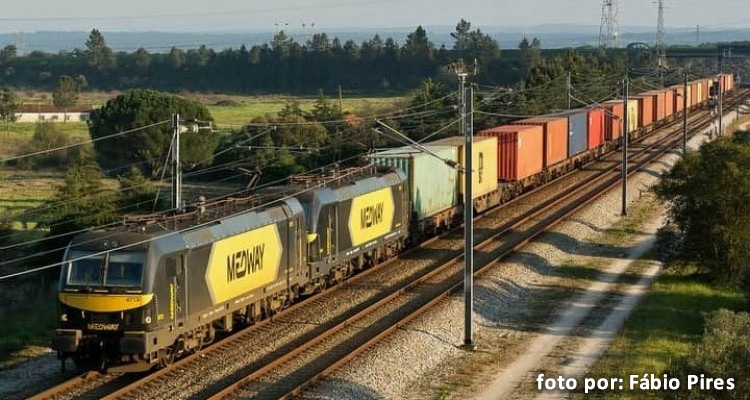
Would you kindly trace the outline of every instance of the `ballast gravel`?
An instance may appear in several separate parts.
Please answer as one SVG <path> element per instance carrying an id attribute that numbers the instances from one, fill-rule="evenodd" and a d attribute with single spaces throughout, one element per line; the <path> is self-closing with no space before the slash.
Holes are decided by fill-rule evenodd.
<path id="1" fill-rule="evenodd" d="M 480 278 L 475 280 L 475 335 L 479 343 L 492 343 L 504 338 L 509 342 L 521 340 L 530 334 L 524 332 L 528 327 L 524 317 L 531 299 L 554 285 L 556 278 L 552 268 L 571 262 L 585 262 L 594 258 L 626 254 L 627 247 L 605 247 L 592 243 L 591 239 L 596 238 L 620 219 L 621 193 L 615 189 L 541 236 L 505 261 L 493 267 Z M 439 397 L 439 393 L 426 393 L 422 390 L 427 382 L 439 379 L 462 362 L 461 358 L 474 356 L 460 348 L 463 342 L 463 321 L 464 305 L 462 295 L 456 294 L 419 317 L 398 332 L 388 337 L 302 395 L 306 399 L 391 399 Z M 678 159 L 680 152 L 671 152 L 629 179 L 628 203 L 636 201 L 658 181 L 661 174 Z M 478 371 L 477 381 L 466 383 L 481 391 L 481 381 L 490 383 L 493 377 L 486 371 Z M 688 145 L 695 149 L 708 138 L 705 133 L 693 137 Z M 734 116 L 726 116 L 725 126 L 734 121 Z M 511 351 L 507 359 L 520 355 Z"/>

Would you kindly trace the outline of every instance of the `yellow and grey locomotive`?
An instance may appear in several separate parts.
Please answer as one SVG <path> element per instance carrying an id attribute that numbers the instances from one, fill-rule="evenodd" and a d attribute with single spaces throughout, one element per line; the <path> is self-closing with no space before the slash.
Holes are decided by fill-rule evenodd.
<path id="1" fill-rule="evenodd" d="M 278 311 L 302 295 L 311 293 L 347 276 L 352 272 L 395 254 L 403 245 L 408 234 L 409 200 L 404 174 L 392 171 L 374 171 L 356 179 L 337 180 L 309 190 L 297 185 L 275 189 L 273 204 L 254 209 L 236 204 L 217 219 L 203 216 L 203 223 L 194 224 L 199 211 L 180 216 L 181 222 L 167 221 L 139 224 L 118 230 L 86 233 L 78 236 L 69 244 L 61 272 L 59 293 L 61 326 L 53 340 L 53 347 L 62 359 L 71 358 L 80 366 L 106 368 L 117 371 L 138 371 L 166 365 L 183 353 L 193 351 L 212 341 L 218 331 L 231 331 L 236 323 L 251 323 Z M 210 212 L 221 213 L 223 208 L 217 207 Z"/>

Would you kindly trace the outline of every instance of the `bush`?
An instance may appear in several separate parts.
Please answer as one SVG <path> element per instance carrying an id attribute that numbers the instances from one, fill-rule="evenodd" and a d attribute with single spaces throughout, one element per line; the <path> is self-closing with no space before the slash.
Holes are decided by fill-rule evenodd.
<path id="1" fill-rule="evenodd" d="M 750 145 L 745 144 L 747 138 L 741 135 L 732 140 L 725 138 L 703 145 L 698 153 L 687 153 L 665 177 L 655 190 L 662 199 L 669 201 L 669 221 L 674 227 L 674 237 L 684 238 L 680 244 L 681 258 L 698 264 L 715 280 L 733 284 L 750 283 Z"/>
<path id="2" fill-rule="evenodd" d="M 163 121 L 170 121 L 174 113 L 179 113 L 182 120 L 191 120 L 212 121 L 212 117 L 206 107 L 200 103 L 169 94 L 151 90 L 130 90 L 109 101 L 102 107 L 93 111 L 89 123 L 89 131 L 94 139 L 147 126 Z M 146 161 L 148 165 L 147 172 L 153 177 L 160 176 L 173 136 L 170 122 L 100 141 L 94 144 L 98 161 L 103 168 L 110 169 Z M 184 165 L 196 164 L 210 165 L 211 157 L 218 143 L 219 135 L 211 131 L 183 132 L 180 143 L 181 159 Z"/>
<path id="3" fill-rule="evenodd" d="M 66 146 L 69 142 L 68 135 L 62 132 L 54 122 L 43 122 L 36 125 L 33 136 L 27 145 L 22 147 L 20 154 L 27 154 Z M 28 169 L 51 166 L 56 167 L 65 167 L 68 163 L 70 156 L 68 148 L 24 158 L 19 160 L 17 164 L 19 168 Z"/>
<path id="4" fill-rule="evenodd" d="M 679 391 L 665 395 L 678 399 L 750 399 L 750 342 L 750 314 L 746 312 L 735 313 L 726 309 L 722 309 L 709 315 L 706 321 L 705 333 L 700 344 L 692 351 L 683 365 L 669 375 L 681 377 L 683 382 Z M 722 390 L 701 390 L 695 387 L 691 390 L 687 390 L 687 375 L 702 375 L 706 377 L 727 379 L 733 377 L 735 387 L 732 391 Z"/>

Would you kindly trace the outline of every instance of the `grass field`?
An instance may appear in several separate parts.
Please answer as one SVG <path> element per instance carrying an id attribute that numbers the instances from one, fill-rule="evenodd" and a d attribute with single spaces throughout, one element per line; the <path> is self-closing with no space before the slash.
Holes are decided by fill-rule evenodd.
<path id="1" fill-rule="evenodd" d="M 12 156 L 17 155 L 30 140 L 33 136 L 36 125 L 35 123 L 22 123 L 18 122 L 9 124 L 6 128 L 5 124 L 0 124 L 0 158 L 6 158 Z M 84 141 L 90 139 L 87 126 L 85 122 L 67 122 L 65 123 L 57 123 L 57 127 L 64 133 L 68 135 L 69 140 L 74 143 Z"/>
<path id="2" fill-rule="evenodd" d="M 671 270 L 664 273 L 659 277 L 646 297 L 627 321 L 623 330 L 604 356 L 587 375 L 594 377 L 621 377 L 627 381 L 629 375 L 636 374 L 653 373 L 659 376 L 686 356 L 701 339 L 704 329 L 704 318 L 709 313 L 724 308 L 732 310 L 747 310 L 750 303 L 740 290 L 716 286 L 708 282 L 704 276 L 694 273 L 681 273 Z M 605 398 L 627 398 L 628 392 L 601 395 Z M 631 398 L 643 398 L 644 392 L 630 392 Z"/>
<path id="3" fill-rule="evenodd" d="M 295 100 L 299 102 L 302 111 L 311 111 L 318 97 L 296 97 L 274 96 L 247 97 L 237 96 L 216 96 L 200 95 L 195 98 L 205 104 L 218 124 L 227 123 L 242 123 L 267 114 L 274 115 L 283 109 L 284 105 Z M 344 112 L 350 112 L 362 116 L 374 115 L 403 107 L 407 101 L 405 97 L 359 97 L 355 98 L 344 98 L 342 102 Z M 338 102 L 338 99 L 330 98 L 331 102 Z M 223 103 L 232 105 L 219 105 Z"/>

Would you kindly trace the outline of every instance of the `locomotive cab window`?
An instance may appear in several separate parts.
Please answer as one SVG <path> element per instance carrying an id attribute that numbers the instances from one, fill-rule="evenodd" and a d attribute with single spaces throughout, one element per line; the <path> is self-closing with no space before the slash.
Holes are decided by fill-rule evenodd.
<path id="1" fill-rule="evenodd" d="M 71 286 L 110 287 L 141 287 L 145 252 L 116 252 L 101 254 L 79 251 L 71 251 L 68 256 L 69 261 L 69 268 L 67 284 Z"/>
<path id="2" fill-rule="evenodd" d="M 68 257 L 71 261 L 69 266 L 68 285 L 85 286 L 100 286 L 102 282 L 102 269 L 104 262 L 104 255 L 100 255 L 85 257 L 88 253 L 77 251 L 71 251 Z"/>
<path id="3" fill-rule="evenodd" d="M 106 286 L 129 287 L 140 286 L 143 272 L 143 266 L 145 259 L 145 254 L 142 252 L 116 252 L 109 254 L 104 285 Z"/>

